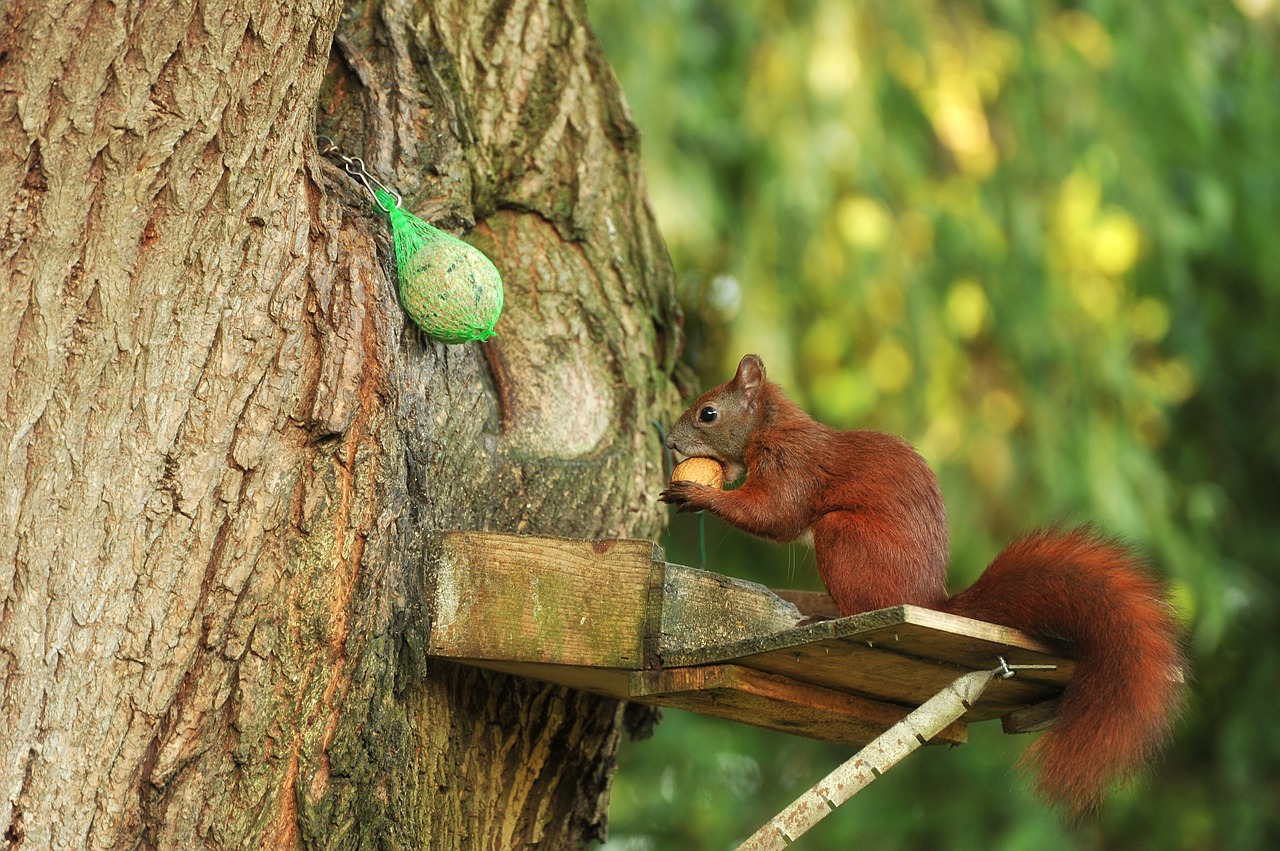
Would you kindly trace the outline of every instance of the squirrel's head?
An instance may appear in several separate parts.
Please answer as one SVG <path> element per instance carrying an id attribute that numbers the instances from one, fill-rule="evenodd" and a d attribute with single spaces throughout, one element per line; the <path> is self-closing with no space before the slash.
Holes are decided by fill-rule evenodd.
<path id="1" fill-rule="evenodd" d="M 745 453 L 747 445 L 762 423 L 765 411 L 765 392 L 768 384 L 764 364 L 757 355 L 749 354 L 742 358 L 733 379 L 706 392 L 682 414 L 667 436 L 667 446 L 687 456 L 711 457 L 721 462 L 726 468 L 726 481 L 735 481 L 745 475 Z"/>

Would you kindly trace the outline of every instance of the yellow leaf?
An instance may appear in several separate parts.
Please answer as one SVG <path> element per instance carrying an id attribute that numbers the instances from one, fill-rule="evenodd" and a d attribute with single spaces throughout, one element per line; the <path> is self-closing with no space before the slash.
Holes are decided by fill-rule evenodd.
<path id="1" fill-rule="evenodd" d="M 864 249 L 879 249 L 887 242 L 893 225 L 892 218 L 884 206 L 874 199 L 866 196 L 850 196 L 840 201 L 836 209 L 836 222 L 842 237 L 853 247 Z"/>
<path id="2" fill-rule="evenodd" d="M 1105 215 L 1094 226 L 1091 236 L 1091 252 L 1092 260 L 1099 270 L 1110 275 L 1121 275 L 1131 269 L 1139 256 L 1141 240 L 1140 232 L 1136 224 L 1128 214 L 1123 212 L 1113 212 Z"/>
<path id="3" fill-rule="evenodd" d="M 951 287 L 946 300 L 945 313 L 947 324 L 962 340 L 969 341 L 976 337 L 982 330 L 986 322 L 989 311 L 989 302 L 980 283 L 972 278 L 963 278 L 955 282 Z"/>
<path id="4" fill-rule="evenodd" d="M 895 341 L 886 339 L 880 342 L 869 358 L 867 365 L 868 372 L 875 387 L 883 393 L 891 394 L 901 392 L 910 381 L 914 371 L 914 364 L 911 356 L 903 346 Z"/>

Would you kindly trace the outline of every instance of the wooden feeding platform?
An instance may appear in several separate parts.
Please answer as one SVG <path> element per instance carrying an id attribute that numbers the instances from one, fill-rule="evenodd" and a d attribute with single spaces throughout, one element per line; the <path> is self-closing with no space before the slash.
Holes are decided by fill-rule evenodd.
<path id="1" fill-rule="evenodd" d="M 1019 669 L 1017 677 L 993 679 L 981 698 L 931 740 L 953 744 L 965 742 L 968 722 L 1002 718 L 1006 732 L 1036 731 L 1052 722 L 1054 705 L 1075 667 L 1066 646 L 1000 626 L 906 605 L 830 620 L 809 620 L 832 613 L 827 595 L 769 590 L 761 585 L 666 562 L 661 548 L 645 540 L 586 541 L 459 531 L 445 537 L 439 549 L 428 653 L 466 664 L 557 683 L 611 697 L 670 707 L 861 748 L 965 673 L 1010 665 L 1055 666 L 1050 669 Z"/>

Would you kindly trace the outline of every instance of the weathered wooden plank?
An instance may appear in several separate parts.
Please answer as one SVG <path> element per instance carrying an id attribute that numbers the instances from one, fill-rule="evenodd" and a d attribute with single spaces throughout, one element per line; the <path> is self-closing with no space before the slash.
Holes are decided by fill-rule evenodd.
<path id="1" fill-rule="evenodd" d="M 761 585 L 706 571 L 663 562 L 661 549 L 646 541 L 585 541 L 462 531 L 446 536 L 441 546 L 431 636 L 431 653 L 439 656 L 639 669 L 658 665 L 664 654 L 770 635 L 793 627 L 801 618 L 799 611 Z"/>
<path id="2" fill-rule="evenodd" d="M 847 639 L 835 639 L 786 650 L 742 658 L 739 664 L 832 688 L 906 705 L 918 705 L 965 671 L 976 669 L 870 647 Z M 1013 710 L 1054 697 L 1059 690 L 1016 677 L 991 684 L 981 703 L 973 708 L 966 718 L 971 721 L 999 717 Z"/>
<path id="3" fill-rule="evenodd" d="M 842 617 L 833 599 L 826 592 L 806 591 L 787 589 L 771 589 L 776 596 L 796 606 L 804 618 L 816 618 L 835 619 Z"/>
<path id="4" fill-rule="evenodd" d="M 724 665 L 654 671 L 641 671 L 482 659 L 455 659 L 460 663 L 563 685 L 606 696 L 674 708 L 859 748 L 900 720 L 909 711 L 905 707 L 848 694 L 735 665 Z M 967 726 L 962 722 L 947 728 L 935 741 L 958 745 L 967 741 Z"/>
<path id="5" fill-rule="evenodd" d="M 1052 699 L 1010 712 L 1001 718 L 1003 732 L 1007 734 L 1017 734 L 1043 731 L 1056 722 L 1059 699 Z"/>
<path id="6" fill-rule="evenodd" d="M 451 661 L 472 666 L 558 684 L 597 694 L 622 700 L 630 699 L 630 675 L 635 672 L 625 669 L 567 665 L 539 662 L 522 662 L 487 659 L 474 659 L 458 658 Z"/>
<path id="7" fill-rule="evenodd" d="M 1050 662 L 1069 662 L 1069 645 L 1029 635 L 1011 628 L 910 605 L 904 605 L 803 625 L 789 631 L 765 635 L 720 646 L 708 646 L 683 653 L 668 654 L 668 664 L 698 664 L 777 650 L 826 639 L 849 639 L 870 645 L 893 644 L 896 651 L 975 668 L 989 667 L 986 663 L 1004 652 L 1029 654 L 1027 658 L 1046 659 Z M 1070 678 L 1059 672 L 1025 672 L 1030 676 L 1058 686 Z"/>
<path id="8" fill-rule="evenodd" d="M 1035 636 L 1008 627 L 913 606 L 903 606 L 904 619 L 913 629 L 904 630 L 912 635 L 910 646 L 893 649 L 976 669 L 985 669 L 996 659 L 1003 657 L 1009 664 L 1054 665 L 1053 670 L 1021 670 L 1017 676 L 1021 681 L 1043 683 L 1059 689 L 1066 685 L 1074 671 L 1071 646 L 1067 643 Z M 869 641 L 875 640 L 874 636 L 860 636 Z"/>
<path id="9" fill-rule="evenodd" d="M 640 699 L 828 740 L 861 744 L 892 723 L 884 706 L 901 718 L 903 707 L 918 706 L 967 670 L 989 670 L 1000 663 L 1058 665 L 1053 671 L 1020 671 L 1014 679 L 994 681 L 966 721 L 1006 716 L 1007 730 L 1051 723 L 1051 710 L 1033 708 L 1057 697 L 1075 669 L 1064 646 L 1002 627 L 907 605 L 797 626 L 802 618 L 822 611 L 825 595 L 790 593 L 800 608 L 756 584 L 664 562 L 662 550 L 648 541 L 580 541 L 468 532 L 447 535 L 438 551 L 439 580 L 433 596 L 430 653 L 474 665 L 541 679 L 623 699 Z"/>
<path id="10" fill-rule="evenodd" d="M 658 652 L 664 661 L 669 654 L 689 652 L 772 635 L 794 628 L 803 616 L 794 605 L 781 599 L 764 586 L 724 575 L 669 563 L 665 565 L 660 619 L 655 625 L 659 631 Z"/>
<path id="11" fill-rule="evenodd" d="M 683 651 L 670 650 L 663 660 L 671 667 L 709 664 L 806 644 L 816 641 L 834 638 L 901 624 L 905 617 L 902 607 L 895 607 L 844 618 L 825 620 L 797 626 L 787 631 L 752 637 L 721 645 L 693 647 Z"/>
<path id="12" fill-rule="evenodd" d="M 996 667 L 1002 657 L 1011 664 L 1054 664 L 1060 667 L 1053 671 L 1024 671 L 1014 678 L 993 683 L 967 720 L 993 718 L 1058 695 L 1073 671 L 1073 662 L 1061 654 L 1060 646 L 1006 628 L 910 606 L 901 606 L 800 627 L 792 631 L 666 658 L 668 664 L 699 664 L 733 659 L 739 664 L 803 681 L 908 705 L 921 703 L 964 671 Z"/>
<path id="13" fill-rule="evenodd" d="M 664 570 L 662 550 L 649 541 L 586 541 L 461 531 L 445 537 L 438 551 L 438 567 L 430 636 L 430 653 L 442 657 L 636 669 L 644 665 L 644 637 L 649 616 L 652 573 Z"/>
<path id="14" fill-rule="evenodd" d="M 909 711 L 904 707 L 859 697 L 734 665 L 716 665 L 632 673 L 630 680 L 632 700 L 679 708 L 775 730 L 860 748 L 901 720 Z M 945 728 L 933 741 L 938 743 L 959 744 L 967 742 L 967 727 L 962 721 Z"/>

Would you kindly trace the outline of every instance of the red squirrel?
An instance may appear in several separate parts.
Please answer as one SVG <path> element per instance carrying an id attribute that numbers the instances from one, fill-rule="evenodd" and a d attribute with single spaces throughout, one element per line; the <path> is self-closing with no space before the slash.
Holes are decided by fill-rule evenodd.
<path id="1" fill-rule="evenodd" d="M 659 497 L 683 511 L 709 510 L 734 526 L 765 539 L 786 543 L 811 534 L 819 576 L 841 613 L 847 615 L 900 604 L 911 604 L 1075 642 L 1078 654 L 1077 669 L 1059 704 L 1056 723 L 1030 747 L 1025 758 L 1040 766 L 1039 790 L 1078 817 L 1098 807 L 1111 780 L 1131 775 L 1146 764 L 1167 738 L 1181 702 L 1183 665 L 1179 628 L 1164 590 L 1130 549 L 1087 528 L 1034 533 L 1009 545 L 970 588 L 949 598 L 944 585 L 949 552 L 946 516 L 938 481 L 925 461 L 905 440 L 870 431 L 841 431 L 814 421 L 767 378 L 761 358 L 749 354 L 741 359 L 734 379 L 703 394 L 679 419 L 668 435 L 667 446 L 683 455 L 712 457 L 725 465 L 727 482 L 747 477 L 737 489 L 723 490 L 687 481 L 673 482 Z"/>

